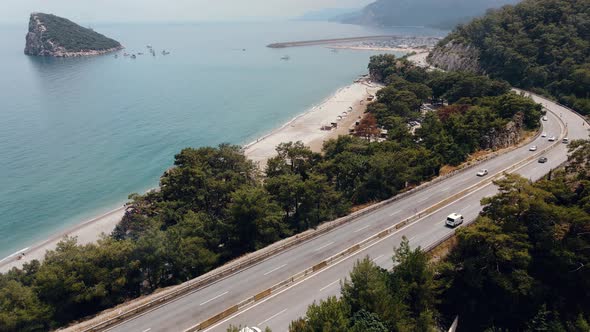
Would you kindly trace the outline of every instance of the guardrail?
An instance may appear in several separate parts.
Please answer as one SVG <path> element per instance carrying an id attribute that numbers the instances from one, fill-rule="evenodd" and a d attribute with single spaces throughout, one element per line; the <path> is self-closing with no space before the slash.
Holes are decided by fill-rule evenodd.
<path id="1" fill-rule="evenodd" d="M 351 257 L 363 249 L 371 246 L 387 238 L 402 229 L 432 214 L 467 195 L 484 187 L 508 173 L 515 171 L 556 147 L 561 143 L 559 139 L 548 147 L 514 164 L 495 174 L 489 178 L 474 185 L 433 205 L 422 211 L 336 254 L 280 282 L 268 289 L 252 297 L 245 299 L 237 304 L 238 310 L 236 311 L 234 306 L 184 331 L 185 332 L 194 332 L 203 330 L 216 324 L 245 308 L 282 290 L 312 274 L 318 273 L 325 269 L 329 266 Z M 453 232 L 424 248 L 425 251 L 430 251 L 445 241 L 454 236 Z M 567 135 L 568 130 L 562 120 L 559 120 L 563 130 L 560 139 Z"/>
<path id="2" fill-rule="evenodd" d="M 501 155 L 500 153 L 495 152 L 473 163 L 464 165 L 463 167 L 443 176 L 441 176 L 389 199 L 378 203 L 331 222 L 324 223 L 314 230 L 309 230 L 287 239 L 278 242 L 235 261 L 229 263 L 204 275 L 154 295 L 157 297 L 127 310 L 111 311 L 103 316 L 115 315 L 93 324 L 88 327 L 81 327 L 80 331 L 87 332 L 104 330 L 126 320 L 158 307 L 185 295 L 198 290 L 212 283 L 232 275 L 237 272 L 255 265 L 273 256 L 326 233 L 347 223 L 374 212 L 379 209 L 412 195 L 452 177 L 469 170 Z M 513 147 L 513 150 L 522 147 L 540 136 L 540 130 L 534 137 Z M 407 226 L 407 220 L 398 224 L 400 228 Z M 418 214 L 418 219 L 422 217 Z"/>

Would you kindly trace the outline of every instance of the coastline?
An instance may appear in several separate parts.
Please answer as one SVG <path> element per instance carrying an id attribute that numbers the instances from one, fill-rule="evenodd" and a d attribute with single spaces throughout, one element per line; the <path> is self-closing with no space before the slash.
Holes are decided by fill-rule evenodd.
<path id="1" fill-rule="evenodd" d="M 244 152 L 247 157 L 257 163 L 263 169 L 268 159 L 276 155 L 276 146 L 282 142 L 301 141 L 315 152 L 320 152 L 324 141 L 347 134 L 350 126 L 365 112 L 368 95 L 374 95 L 382 86 L 371 82 L 366 79 L 359 79 L 353 83 L 340 89 L 325 99 L 319 104 L 296 116 L 280 127 L 262 136 L 255 141 L 244 146 Z M 66 236 L 77 237 L 79 244 L 87 244 L 95 242 L 104 234 L 110 234 L 124 215 L 125 211 L 124 205 L 98 217 L 85 221 L 59 233 L 49 236 L 47 240 L 18 251 L 6 257 L 0 257 L 0 273 L 4 273 L 15 267 L 20 268 L 25 263 L 35 259 L 42 260 L 48 250 L 54 250 L 57 244 Z M 338 128 L 329 131 L 321 130 L 322 126 L 333 123 L 338 123 Z"/>
<path id="2" fill-rule="evenodd" d="M 333 50 L 348 50 L 371 51 L 395 52 L 413 53 L 427 53 L 430 51 L 424 48 L 402 47 L 378 47 L 372 46 L 338 45 L 328 46 L 326 47 Z"/>
<path id="3" fill-rule="evenodd" d="M 350 127 L 365 110 L 367 97 L 374 95 L 382 86 L 371 82 L 366 79 L 360 79 L 353 83 L 340 89 L 322 102 L 303 113 L 295 117 L 285 124 L 244 147 L 245 155 L 259 165 L 262 170 L 268 159 L 276 155 L 276 148 L 280 143 L 301 141 L 315 152 L 320 152 L 324 141 L 331 139 L 343 134 L 347 134 Z M 338 127 L 331 130 L 321 130 L 322 126 L 327 126 L 337 122 Z"/>

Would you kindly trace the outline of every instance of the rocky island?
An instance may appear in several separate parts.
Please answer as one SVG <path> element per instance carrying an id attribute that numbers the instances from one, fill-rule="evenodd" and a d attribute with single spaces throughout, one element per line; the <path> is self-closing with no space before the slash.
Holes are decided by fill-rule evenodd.
<path id="1" fill-rule="evenodd" d="M 69 57 L 98 55 L 122 49 L 124 47 L 118 42 L 88 28 L 85 28 L 67 19 L 50 14 L 38 13 L 34 13 L 30 15 L 29 29 L 26 39 L 26 46 L 24 51 L 26 55 L 40 56 Z"/>

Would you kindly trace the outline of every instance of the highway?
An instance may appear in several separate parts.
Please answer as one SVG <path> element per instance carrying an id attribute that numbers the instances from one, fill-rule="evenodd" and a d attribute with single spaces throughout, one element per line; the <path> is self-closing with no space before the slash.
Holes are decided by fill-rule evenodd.
<path id="1" fill-rule="evenodd" d="M 172 331 L 183 331 L 272 286 L 354 245 L 411 216 L 436 204 L 453 195 L 486 179 L 474 176 L 478 169 L 469 169 L 414 194 L 403 198 L 318 237 L 303 243 L 258 264 L 152 310 L 140 316 L 112 327 L 109 331 L 135 331 L 139 332 Z M 395 246 L 399 244 L 402 236 L 409 237 L 411 245 L 426 247 L 454 231 L 444 226 L 445 217 L 452 212 L 462 213 L 469 221 L 475 218 L 481 210 L 480 199 L 497 193 L 494 185 L 490 184 L 481 188 L 400 230 L 345 259 L 298 282 L 288 288 L 236 313 L 204 331 L 225 331 L 229 324 L 268 327 L 276 331 L 286 331 L 290 321 L 304 315 L 308 304 L 339 293 L 339 281 L 347 276 L 355 261 L 369 255 L 379 265 L 389 269 L 392 265 L 391 257 Z M 549 108 L 548 121 L 543 122 L 543 131 L 560 138 L 569 129 L 569 139 L 588 138 L 587 125 L 582 125 L 583 120 L 573 113 L 553 103 L 535 97 L 537 102 L 542 102 Z M 529 151 L 529 145 L 536 145 L 539 152 L 552 144 L 540 136 L 531 144 L 489 160 L 477 168 L 487 168 L 492 176 L 536 153 Z M 535 181 L 566 160 L 567 148 L 564 143 L 544 154 L 549 160 L 544 164 L 537 163 L 537 158 L 516 171 L 525 177 Z"/>

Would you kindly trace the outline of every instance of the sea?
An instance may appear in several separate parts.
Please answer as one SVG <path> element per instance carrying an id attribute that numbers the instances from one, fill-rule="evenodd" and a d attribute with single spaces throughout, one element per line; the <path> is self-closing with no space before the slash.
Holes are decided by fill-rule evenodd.
<path id="1" fill-rule="evenodd" d="M 174 155 L 186 147 L 214 146 L 223 143 L 244 145 L 263 135 L 317 104 L 367 71 L 368 58 L 378 52 L 340 50 L 334 53 L 322 46 L 270 50 L 266 45 L 274 42 L 388 34 L 442 36 L 446 32 L 422 28 L 401 28 L 383 29 L 324 22 L 281 21 L 229 23 L 119 24 L 92 24 L 93 29 L 121 42 L 127 48 L 119 53 L 93 57 L 64 59 L 33 57 L 23 55 L 28 24 L 23 17 L 23 25 L 0 25 L 0 39 L 3 45 L 0 57 L 0 259 L 80 223 L 121 206 L 131 193 L 141 193 L 157 186 L 160 175 L 173 164 Z M 136 59 L 122 56 L 124 52 L 139 54 Z M 156 57 L 147 52 L 150 44 L 156 52 Z"/>

